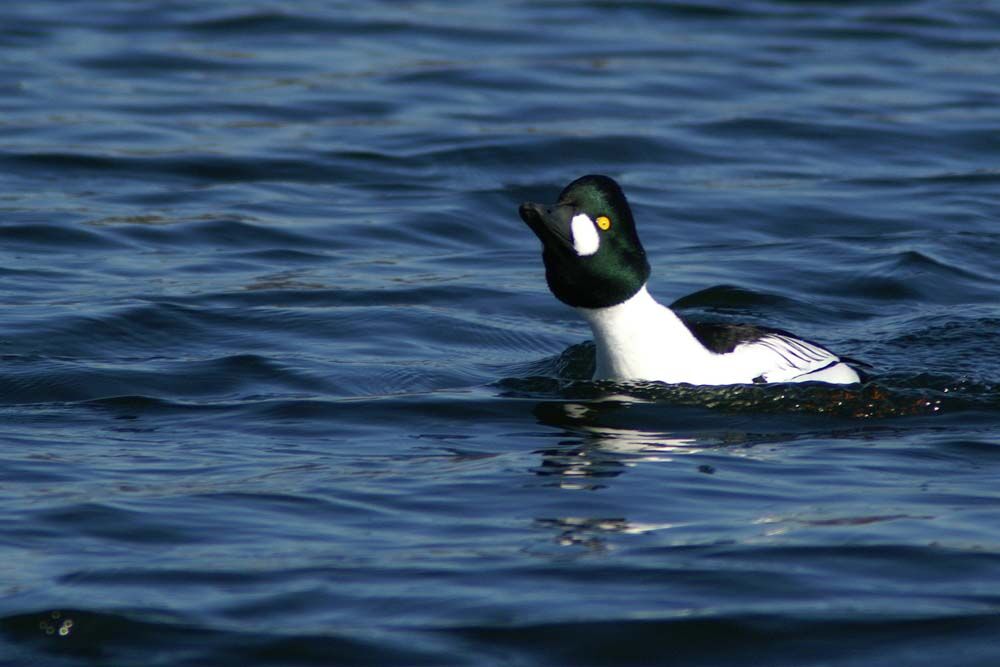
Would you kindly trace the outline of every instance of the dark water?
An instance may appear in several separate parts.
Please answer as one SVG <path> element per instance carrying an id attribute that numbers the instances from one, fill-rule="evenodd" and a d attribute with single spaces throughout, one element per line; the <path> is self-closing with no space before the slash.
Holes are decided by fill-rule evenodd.
<path id="1" fill-rule="evenodd" d="M 0 662 L 4 665 L 614 665 L 1000 665 L 1000 5 L 989 2 L 268 2 L 30 1 L 0 5 Z M 873 364 L 873 379 L 862 387 L 760 386 L 718 389 L 590 384 L 586 326 L 546 292 L 537 241 L 515 215 L 520 200 L 551 200 L 566 182 L 589 171 L 612 174 L 629 192 L 654 269 L 652 292 L 696 315 L 779 325 Z"/>

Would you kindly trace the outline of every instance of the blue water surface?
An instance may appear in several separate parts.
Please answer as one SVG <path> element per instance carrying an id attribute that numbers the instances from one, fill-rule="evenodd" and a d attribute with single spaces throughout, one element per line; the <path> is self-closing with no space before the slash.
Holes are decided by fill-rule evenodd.
<path id="1" fill-rule="evenodd" d="M 1000 6 L 990 2 L 592 1 L 414 2 L 15 0 L 0 4 L 0 551 L 0 665 L 377 665 L 994 666 L 1000 662 Z M 776 325 L 872 364 L 870 381 L 850 387 L 773 385 L 723 388 L 589 382 L 594 353 L 585 323 L 546 290 L 538 242 L 515 213 L 521 200 L 552 201 L 566 182 L 586 173 L 606 173 L 623 183 L 653 266 L 651 292 L 692 316 Z"/>

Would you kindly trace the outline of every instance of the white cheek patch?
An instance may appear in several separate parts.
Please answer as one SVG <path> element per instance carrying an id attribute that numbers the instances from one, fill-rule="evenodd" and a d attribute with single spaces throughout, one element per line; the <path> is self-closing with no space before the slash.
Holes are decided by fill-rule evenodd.
<path id="1" fill-rule="evenodd" d="M 597 252 L 599 248 L 600 244 L 599 234 L 595 224 L 587 215 L 581 213 L 573 217 L 571 221 L 571 229 L 574 249 L 579 256 L 588 256 Z"/>

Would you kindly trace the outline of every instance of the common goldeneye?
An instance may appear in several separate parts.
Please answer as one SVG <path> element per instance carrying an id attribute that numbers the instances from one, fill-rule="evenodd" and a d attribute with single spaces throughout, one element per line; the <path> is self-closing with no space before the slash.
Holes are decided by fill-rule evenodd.
<path id="1" fill-rule="evenodd" d="M 702 385 L 818 381 L 840 384 L 859 383 L 860 375 L 847 362 L 825 348 L 781 330 L 743 324 L 689 322 L 655 300 L 646 289 L 651 269 L 636 231 L 631 209 L 618 183 L 604 175 L 586 175 L 570 183 L 552 206 L 524 202 L 519 209 L 520 216 L 543 243 L 543 258 L 548 286 L 557 299 L 577 309 L 590 325 L 597 345 L 595 380 L 643 380 Z"/>

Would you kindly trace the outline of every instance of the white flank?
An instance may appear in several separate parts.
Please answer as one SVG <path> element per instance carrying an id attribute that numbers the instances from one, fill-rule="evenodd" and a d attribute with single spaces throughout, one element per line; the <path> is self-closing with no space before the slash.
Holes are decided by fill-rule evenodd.
<path id="1" fill-rule="evenodd" d="M 670 383 L 720 384 L 725 382 L 710 376 L 712 369 L 712 353 L 698 342 L 679 318 L 669 309 L 656 302 L 644 286 L 632 297 L 620 305 L 595 309 L 578 309 L 591 326 L 596 346 L 596 367 L 594 379 L 629 380 L 657 380 Z"/>
<path id="2" fill-rule="evenodd" d="M 587 256 L 595 254 L 599 248 L 600 244 L 599 234 L 595 224 L 586 214 L 581 213 L 573 217 L 571 221 L 571 229 L 574 249 L 579 256 Z"/>
<path id="3" fill-rule="evenodd" d="M 761 377 L 767 382 L 795 382 L 815 380 L 833 383 L 851 383 L 859 381 L 857 373 L 829 351 L 792 337 L 770 335 L 753 342 L 738 345 L 731 353 L 716 354 L 703 346 L 674 312 L 654 300 L 644 285 L 638 293 L 622 304 L 606 308 L 578 309 L 591 326 L 596 346 L 596 368 L 594 379 L 627 380 L 643 380 L 707 385 L 748 384 Z"/>

